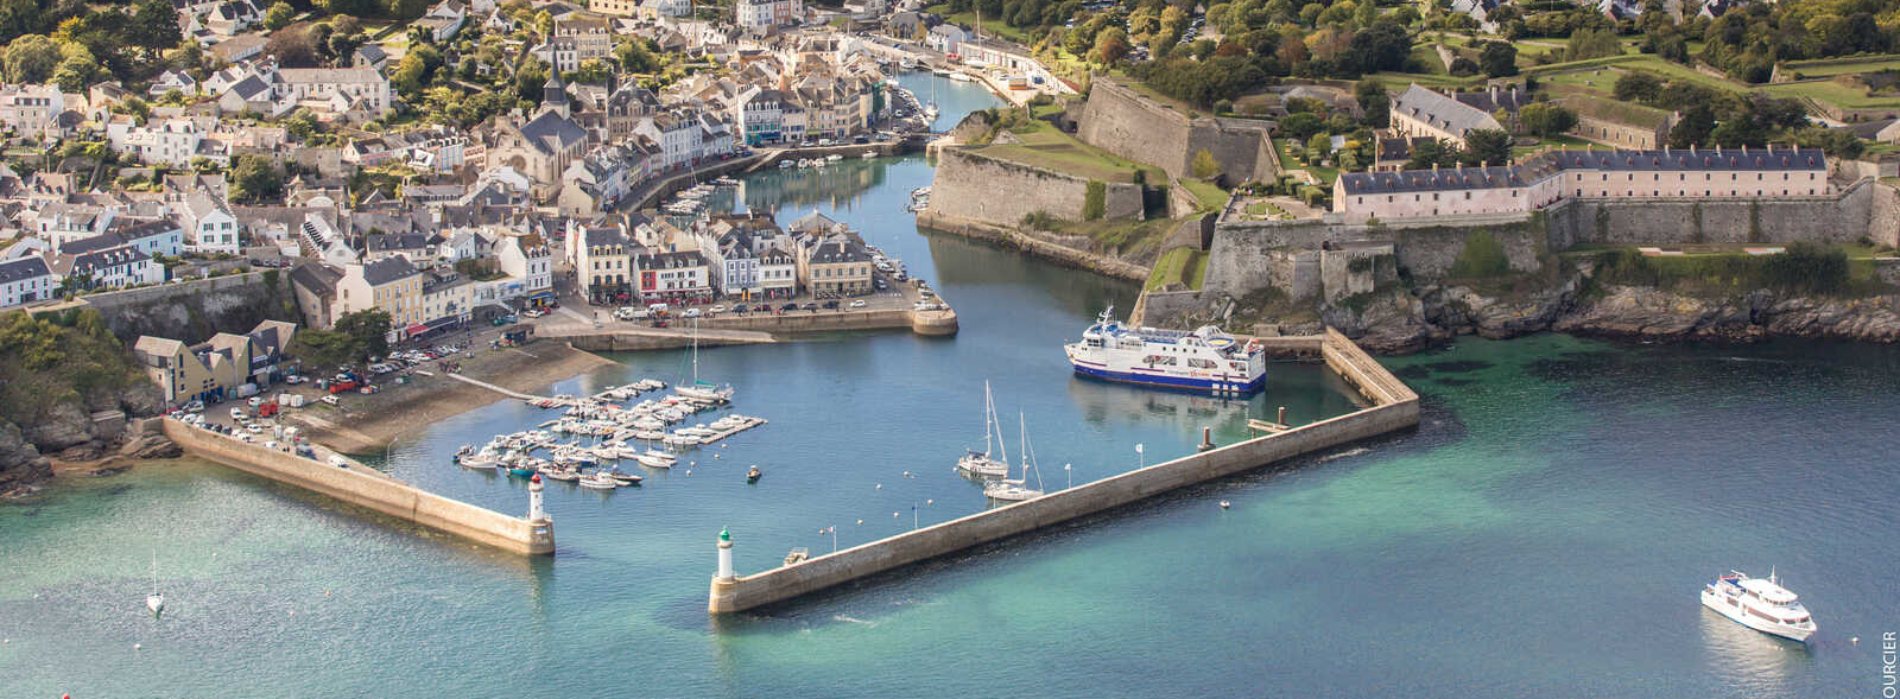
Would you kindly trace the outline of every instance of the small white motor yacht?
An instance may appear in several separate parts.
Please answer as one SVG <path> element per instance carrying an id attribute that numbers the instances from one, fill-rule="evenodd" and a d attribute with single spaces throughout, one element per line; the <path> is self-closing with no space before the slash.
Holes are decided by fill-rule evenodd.
<path id="1" fill-rule="evenodd" d="M 1769 634 L 1804 642 L 1818 630 L 1812 616 L 1793 593 L 1782 586 L 1773 571 L 1768 579 L 1755 579 L 1737 571 L 1731 571 L 1706 585 L 1700 596 L 1703 605 L 1747 627 Z"/>
<path id="2" fill-rule="evenodd" d="M 612 490 L 620 487 L 620 482 L 605 472 L 597 471 L 580 478 L 578 482 L 579 486 L 586 489 L 603 490 Z"/>

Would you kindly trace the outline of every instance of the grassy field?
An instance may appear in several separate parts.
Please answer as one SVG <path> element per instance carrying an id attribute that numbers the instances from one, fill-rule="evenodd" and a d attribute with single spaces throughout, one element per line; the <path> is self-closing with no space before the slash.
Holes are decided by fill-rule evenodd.
<path id="1" fill-rule="evenodd" d="M 1550 84 L 1582 89 L 1608 96 L 1622 71 L 1637 70 L 1730 93 L 1760 91 L 1777 98 L 1810 99 L 1846 108 L 1900 108 L 1900 97 L 1868 94 L 1865 90 L 1827 80 L 1761 85 L 1754 85 L 1707 75 L 1685 66 L 1666 61 L 1653 55 L 1627 55 L 1544 66 L 1524 71 Z M 1812 69 L 1802 74 L 1816 77 L 1900 67 L 1900 57 L 1859 57 L 1851 62 L 1842 60 L 1806 62 Z"/>
<path id="2" fill-rule="evenodd" d="M 1157 261 L 1145 286 L 1147 291 L 1161 291 L 1172 285 L 1185 285 L 1188 289 L 1199 290 L 1203 284 L 1207 261 L 1207 257 L 1203 252 L 1191 247 L 1178 247 L 1166 251 Z"/>
<path id="3" fill-rule="evenodd" d="M 975 152 L 1094 180 L 1124 183 L 1133 182 L 1137 170 L 1146 171 L 1146 181 L 1157 183 L 1166 182 L 1166 174 L 1158 168 L 1120 158 L 1039 122 L 1012 131 L 1022 144 L 996 144 L 974 148 Z"/>
<path id="4" fill-rule="evenodd" d="M 1181 184 L 1199 201 L 1204 211 L 1217 211 L 1225 207 L 1228 197 L 1228 193 L 1212 183 L 1202 180 L 1191 178 L 1180 179 Z"/>
<path id="5" fill-rule="evenodd" d="M 1853 73 L 1866 73 L 1884 70 L 1900 70 L 1900 56 L 1890 55 L 1877 55 L 1842 58 L 1787 62 L 1784 67 L 1804 78 L 1814 78 Z"/>
<path id="6" fill-rule="evenodd" d="M 1560 135 L 1549 138 L 1541 138 L 1537 144 L 1529 146 L 1513 146 L 1511 155 L 1516 158 L 1522 158 L 1548 148 L 1568 147 L 1573 148 L 1587 148 L 1597 145 L 1585 139 L 1568 135 Z"/>

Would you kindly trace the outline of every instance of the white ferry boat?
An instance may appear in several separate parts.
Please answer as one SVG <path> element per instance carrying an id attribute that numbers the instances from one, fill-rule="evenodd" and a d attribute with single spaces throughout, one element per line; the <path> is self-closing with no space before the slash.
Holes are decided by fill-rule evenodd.
<path id="1" fill-rule="evenodd" d="M 1768 579 L 1756 579 L 1732 570 L 1706 585 L 1700 596 L 1703 605 L 1745 626 L 1766 633 L 1804 642 L 1818 630 L 1811 615 L 1792 592 L 1781 586 L 1773 572 Z"/>
<path id="2" fill-rule="evenodd" d="M 1112 307 L 1100 314 L 1096 323 L 1086 330 L 1081 341 L 1064 346 L 1076 374 L 1113 381 L 1201 391 L 1227 395 L 1247 395 L 1264 388 L 1267 358 L 1256 340 L 1245 345 L 1211 325 L 1190 332 L 1149 328 L 1129 328 L 1112 318 Z"/>

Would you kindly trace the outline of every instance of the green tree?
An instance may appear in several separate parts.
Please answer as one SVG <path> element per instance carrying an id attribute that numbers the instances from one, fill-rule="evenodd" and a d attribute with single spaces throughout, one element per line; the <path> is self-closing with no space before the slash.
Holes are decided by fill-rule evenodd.
<path id="1" fill-rule="evenodd" d="M 1405 167 L 1407 169 L 1429 169 L 1435 166 L 1455 165 L 1457 161 L 1457 154 L 1446 149 L 1443 142 L 1435 139 L 1421 141 L 1412 146 L 1409 160 Z"/>
<path id="2" fill-rule="evenodd" d="M 1372 79 L 1364 79 L 1355 84 L 1355 97 L 1363 113 L 1363 122 L 1368 126 L 1375 128 L 1385 128 L 1389 126 L 1390 110 L 1390 98 L 1379 81 Z"/>
<path id="3" fill-rule="evenodd" d="M 655 72 L 660 66 L 660 61 L 648 45 L 647 40 L 637 37 L 630 37 L 615 47 L 615 57 L 623 70 L 634 73 L 645 74 Z"/>
<path id="4" fill-rule="evenodd" d="M 1647 72 L 1629 71 L 1618 77 L 1614 85 L 1613 94 L 1617 101 L 1651 103 L 1657 101 L 1663 90 L 1663 82 L 1656 76 Z"/>
<path id="5" fill-rule="evenodd" d="M 47 36 L 35 34 L 19 37 L 6 46 L 0 57 L 0 67 L 4 68 L 5 77 L 10 83 L 41 83 L 48 80 L 62 59 L 59 45 Z"/>
<path id="6" fill-rule="evenodd" d="M 1195 152 L 1192 163 L 1192 172 L 1195 177 L 1201 179 L 1212 179 L 1221 173 L 1220 164 L 1208 149 L 1202 148 Z"/>
<path id="7" fill-rule="evenodd" d="M 1605 28 L 1586 27 L 1575 30 L 1570 37 L 1564 56 L 1565 61 L 1578 61 L 1604 57 L 1622 55 L 1623 47 L 1612 30 Z"/>
<path id="8" fill-rule="evenodd" d="M 570 83 L 604 85 L 612 77 L 612 72 L 605 62 L 595 59 L 590 59 L 582 62 L 576 70 L 565 74 L 564 78 Z"/>
<path id="9" fill-rule="evenodd" d="M 367 309 L 346 314 L 336 319 L 332 326 L 335 331 L 350 336 L 354 340 L 359 352 L 358 357 L 382 356 L 388 353 L 387 335 L 391 328 L 391 317 L 386 311 L 379 309 Z"/>
<path id="10" fill-rule="evenodd" d="M 295 10 L 287 3 L 281 1 L 271 4 L 264 14 L 264 25 L 268 30 L 275 31 L 289 25 L 295 15 Z"/>
<path id="11" fill-rule="evenodd" d="M 1479 129 L 1466 132 L 1465 136 L 1466 144 L 1460 159 L 1467 165 L 1490 165 L 1495 166 L 1508 164 L 1510 158 L 1511 138 L 1509 134 L 1501 130 L 1485 129 Z"/>
<path id="12" fill-rule="evenodd" d="M 1517 50 L 1512 43 L 1498 41 L 1484 43 L 1480 53 L 1479 66 L 1486 76 L 1495 78 L 1515 75 L 1519 72 L 1516 64 Z"/>
<path id="13" fill-rule="evenodd" d="M 355 361 L 364 354 L 353 336 L 343 332 L 315 329 L 305 329 L 296 333 L 289 351 L 293 356 L 301 358 L 308 367 L 328 367 L 345 365 Z"/>
<path id="14" fill-rule="evenodd" d="M 71 92 L 82 92 L 95 78 L 100 72 L 99 64 L 90 51 L 80 44 L 66 44 L 61 47 L 61 60 L 53 72 L 52 79 L 59 84 L 62 91 Z"/>
<path id="15" fill-rule="evenodd" d="M 238 156 L 230 171 L 229 186 L 232 200 L 252 204 L 274 200 L 282 195 L 284 186 L 284 173 L 270 157 L 253 154 L 243 154 Z"/>
<path id="16" fill-rule="evenodd" d="M 1541 102 L 1524 106 L 1520 111 L 1520 120 L 1529 131 L 1541 137 L 1548 138 L 1567 132 L 1577 125 L 1577 115 L 1570 110 L 1561 106 L 1545 102 Z"/>
<path id="17" fill-rule="evenodd" d="M 1117 63 L 1128 54 L 1131 49 L 1129 42 L 1128 34 L 1119 27 L 1110 27 L 1097 34 L 1091 56 L 1098 63 L 1106 65 Z"/>
<path id="18" fill-rule="evenodd" d="M 420 17 L 427 12 L 429 5 L 429 0 L 388 0 L 387 15 L 393 18 L 403 20 L 412 20 Z"/>

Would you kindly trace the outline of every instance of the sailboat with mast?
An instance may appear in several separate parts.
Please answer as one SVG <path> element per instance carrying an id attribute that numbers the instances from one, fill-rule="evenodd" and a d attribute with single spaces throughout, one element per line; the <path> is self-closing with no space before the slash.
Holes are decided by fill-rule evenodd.
<path id="1" fill-rule="evenodd" d="M 719 403 L 731 402 L 735 390 L 730 385 L 720 386 L 700 379 L 698 362 L 699 348 L 699 326 L 696 318 L 693 326 L 691 360 L 692 372 L 692 384 L 675 387 L 675 392 L 678 396 L 691 400 Z"/>
<path id="2" fill-rule="evenodd" d="M 981 452 L 971 449 L 957 462 L 957 469 L 965 474 L 988 478 L 1006 478 L 1010 469 L 999 422 L 996 417 L 993 396 L 989 382 L 985 380 L 985 449 Z M 992 456 L 1000 453 L 1000 459 Z"/>
<path id="3" fill-rule="evenodd" d="M 993 500 L 1011 502 L 1029 500 L 1043 495 L 1040 471 L 1036 468 L 1033 450 L 1027 437 L 1026 418 L 1019 412 L 1019 427 L 1020 433 L 1019 456 L 1022 461 L 1022 476 L 1018 479 L 1012 480 L 1006 478 L 985 483 L 984 495 Z M 1027 487 L 1027 481 L 1031 470 L 1035 470 L 1038 483 L 1036 488 Z"/>
<path id="4" fill-rule="evenodd" d="M 154 549 L 152 556 L 151 570 L 153 583 L 151 592 L 146 599 L 146 605 L 155 617 L 162 614 L 166 600 L 159 590 L 158 579 L 156 567 L 156 554 Z"/>

